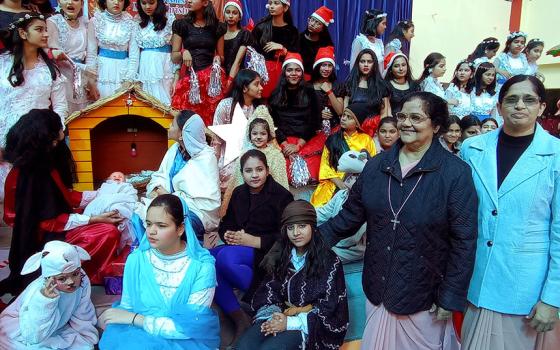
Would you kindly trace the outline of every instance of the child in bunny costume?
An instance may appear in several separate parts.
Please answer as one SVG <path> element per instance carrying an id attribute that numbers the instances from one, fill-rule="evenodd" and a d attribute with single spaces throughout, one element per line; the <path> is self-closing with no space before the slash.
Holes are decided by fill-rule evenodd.
<path id="1" fill-rule="evenodd" d="M 90 299 L 91 289 L 90 282 L 85 272 L 81 268 L 81 260 L 89 260 L 90 256 L 83 248 L 60 241 L 52 241 L 45 244 L 43 251 L 32 255 L 26 262 L 21 273 L 26 274 L 32 273 L 41 267 L 41 275 L 28 286 L 17 299 L 0 314 L 0 349 L 93 349 L 98 340 L 98 332 L 95 327 L 97 321 L 94 307 Z"/>

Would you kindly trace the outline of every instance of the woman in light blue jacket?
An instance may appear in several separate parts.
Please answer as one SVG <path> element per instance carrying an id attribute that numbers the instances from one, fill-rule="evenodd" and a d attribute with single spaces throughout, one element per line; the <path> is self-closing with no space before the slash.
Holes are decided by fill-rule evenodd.
<path id="1" fill-rule="evenodd" d="M 463 143 L 461 155 L 471 168 L 479 199 L 478 218 L 478 239 L 475 266 L 468 294 L 469 305 L 466 312 L 462 332 L 462 349 L 488 350 L 493 349 L 534 349 L 536 343 L 560 331 L 558 323 L 558 308 L 560 304 L 560 140 L 550 136 L 535 120 L 545 109 L 545 88 L 539 80 L 531 76 L 519 75 L 507 80 L 499 94 L 499 110 L 504 119 L 503 127 L 490 133 L 470 138 Z"/>

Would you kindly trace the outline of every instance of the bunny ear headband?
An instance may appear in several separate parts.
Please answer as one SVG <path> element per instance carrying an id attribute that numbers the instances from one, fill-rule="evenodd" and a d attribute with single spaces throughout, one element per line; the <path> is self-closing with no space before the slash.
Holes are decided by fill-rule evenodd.
<path id="1" fill-rule="evenodd" d="M 22 275 L 29 274 L 37 270 L 41 267 L 41 275 L 46 278 L 60 274 L 72 272 L 81 267 L 81 260 L 89 260 L 90 256 L 83 248 L 61 241 L 52 241 L 45 244 L 43 251 L 36 253 L 27 259 L 21 272 Z"/>

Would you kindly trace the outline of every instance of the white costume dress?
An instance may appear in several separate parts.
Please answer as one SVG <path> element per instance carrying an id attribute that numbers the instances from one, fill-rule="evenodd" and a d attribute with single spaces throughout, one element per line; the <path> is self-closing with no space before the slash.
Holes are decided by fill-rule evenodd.
<path id="1" fill-rule="evenodd" d="M 44 285 L 44 278 L 40 277 L 31 283 L 19 297 L 10 305 L 6 308 L 0 316 L 0 349 L 20 350 L 57 349 L 80 350 L 93 349 L 98 340 L 98 333 L 95 327 L 97 321 L 94 307 L 91 301 L 91 289 L 90 282 L 86 274 L 82 271 L 84 276 L 80 287 L 73 293 L 59 292 L 59 296 L 52 299 L 44 296 L 40 291 Z"/>
<path id="2" fill-rule="evenodd" d="M 74 80 L 72 65 L 65 61 L 58 61 L 57 63 L 61 72 L 66 79 L 65 88 L 68 105 L 69 113 L 85 108 L 88 103 L 87 94 L 85 90 L 86 78 L 84 73 L 87 48 L 87 36 L 88 20 L 86 16 L 81 16 L 78 20 L 78 28 L 72 28 L 60 13 L 47 18 L 47 24 L 49 36 L 48 43 L 50 48 L 60 49 L 71 59 L 81 72 L 81 83 L 79 96 L 74 96 L 73 86 Z"/>
<path id="3" fill-rule="evenodd" d="M 351 55 L 350 64 L 350 70 L 354 65 L 355 61 L 359 53 L 360 52 L 365 49 L 369 49 L 373 50 L 377 58 L 380 75 L 384 70 L 384 45 L 382 40 L 376 37 L 372 43 L 364 34 L 358 34 L 352 43 Z"/>
<path id="4" fill-rule="evenodd" d="M 423 91 L 430 92 L 444 99 L 446 98 L 444 89 L 441 83 L 435 78 L 430 75 L 424 79 L 420 84 L 422 92 Z"/>
<path id="5" fill-rule="evenodd" d="M 470 114 L 472 110 L 471 103 L 471 95 L 468 93 L 460 91 L 460 89 L 452 83 L 451 83 L 445 91 L 445 97 L 447 100 L 454 99 L 458 100 L 459 104 L 456 106 L 450 106 L 449 111 L 450 109 L 450 114 L 455 115 L 461 119 L 465 116 Z"/>
<path id="6" fill-rule="evenodd" d="M 488 92 L 484 91 L 477 97 L 474 90 L 471 93 L 471 98 L 472 114 L 479 118 L 481 121 L 489 117 L 497 119 L 501 126 L 501 118 L 497 116 L 497 110 L 496 108 L 498 96 L 497 91 L 492 97 Z"/>
<path id="7" fill-rule="evenodd" d="M 172 25 L 175 19 L 174 14 L 168 14 L 167 21 L 165 28 L 159 31 L 155 31 L 153 22 L 150 21 L 145 28 L 139 28 L 136 38 L 137 44 L 141 50 L 138 76 L 138 80 L 142 82 L 144 90 L 164 104 L 169 106 L 171 102 L 171 95 L 174 73 L 177 67 L 171 61 L 171 49 Z"/>
<path id="8" fill-rule="evenodd" d="M 139 56 L 139 50 L 137 42 L 135 38 L 138 30 L 138 25 L 126 11 L 118 15 L 113 15 L 106 11 L 101 12 L 97 11 L 91 20 L 88 29 L 88 45 L 86 63 L 89 69 L 97 73 L 98 79 L 97 85 L 101 98 L 109 96 L 119 89 L 124 81 L 132 81 L 136 80 L 138 68 Z"/>

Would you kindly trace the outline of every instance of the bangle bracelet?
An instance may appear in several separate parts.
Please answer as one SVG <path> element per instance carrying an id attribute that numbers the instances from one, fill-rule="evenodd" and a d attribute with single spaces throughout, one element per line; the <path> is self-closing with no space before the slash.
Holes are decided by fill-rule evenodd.
<path id="1" fill-rule="evenodd" d="M 135 320 L 138 315 L 138 313 L 135 313 L 135 314 L 132 320 L 131 325 L 134 326 L 135 324 L 134 325 Z"/>
<path id="2" fill-rule="evenodd" d="M 331 90 L 333 89 L 329 90 L 325 93 L 328 95 L 329 95 L 333 94 L 333 90 Z"/>

